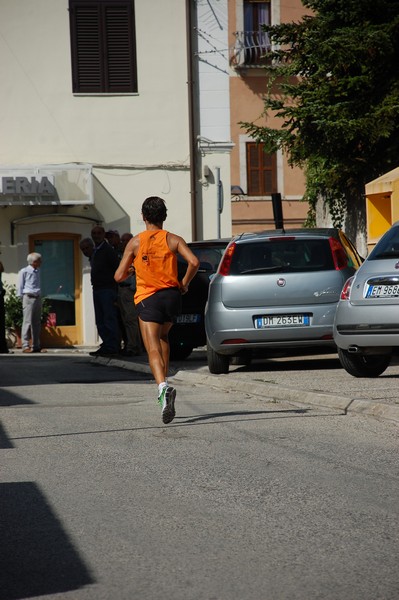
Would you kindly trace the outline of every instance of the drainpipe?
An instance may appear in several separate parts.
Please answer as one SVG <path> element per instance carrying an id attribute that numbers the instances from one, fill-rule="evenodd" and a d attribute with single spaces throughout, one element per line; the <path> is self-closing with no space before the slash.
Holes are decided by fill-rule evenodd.
<path id="1" fill-rule="evenodd" d="M 216 175 L 216 181 L 217 203 L 216 201 L 217 207 L 217 238 L 220 239 L 221 237 L 221 216 L 223 209 L 223 189 L 222 182 L 220 176 L 220 167 L 215 167 Z"/>
<path id="2" fill-rule="evenodd" d="M 197 175 L 197 147 L 195 130 L 194 93 L 193 68 L 193 35 L 192 12 L 191 5 L 193 0 L 186 0 L 186 29 L 187 47 L 188 99 L 189 135 L 190 157 L 190 186 L 191 208 L 191 233 L 193 241 L 197 240 L 197 191 L 196 187 Z"/>

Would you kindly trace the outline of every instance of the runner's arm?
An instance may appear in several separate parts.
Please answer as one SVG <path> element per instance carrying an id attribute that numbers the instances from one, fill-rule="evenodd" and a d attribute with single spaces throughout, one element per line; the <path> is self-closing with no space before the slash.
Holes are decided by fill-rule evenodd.
<path id="1" fill-rule="evenodd" d="M 179 254 L 187 261 L 187 270 L 180 283 L 180 290 L 182 294 L 187 293 L 189 284 L 196 274 L 199 268 L 200 262 L 199 260 L 190 249 L 182 237 L 177 236 L 177 245 L 176 249 Z"/>

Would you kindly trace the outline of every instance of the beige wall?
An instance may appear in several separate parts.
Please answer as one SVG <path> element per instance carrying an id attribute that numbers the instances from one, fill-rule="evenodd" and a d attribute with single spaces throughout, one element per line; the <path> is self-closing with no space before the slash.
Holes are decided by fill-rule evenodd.
<path id="1" fill-rule="evenodd" d="M 187 70 L 184 5 L 178 0 L 170 0 L 166 3 L 161 2 L 154 12 L 152 3 L 141 0 L 135 0 L 138 67 L 138 94 L 118 96 L 81 96 L 72 94 L 68 1 L 62 0 L 2 0 L 0 10 L 0 65 L 3 94 L 7 91 L 7 101 L 2 100 L 2 139 L 8 142 L 0 145 L 0 163 L 63 163 L 75 161 L 97 163 L 133 163 L 142 165 L 172 162 L 188 163 L 188 135 Z M 157 42 L 152 51 L 149 43 L 148 26 Z"/>

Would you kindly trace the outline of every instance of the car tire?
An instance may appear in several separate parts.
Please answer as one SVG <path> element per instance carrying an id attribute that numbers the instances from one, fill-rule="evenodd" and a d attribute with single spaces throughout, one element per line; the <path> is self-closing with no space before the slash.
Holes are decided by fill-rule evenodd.
<path id="1" fill-rule="evenodd" d="M 193 347 L 187 346 L 171 346 L 170 349 L 170 359 L 173 360 L 185 360 L 192 352 L 193 351 Z"/>
<path id="2" fill-rule="evenodd" d="M 229 357 L 224 355 L 219 354 L 212 349 L 208 343 L 207 346 L 207 358 L 208 368 L 211 374 L 227 374 L 229 371 Z"/>
<path id="3" fill-rule="evenodd" d="M 362 377 L 375 378 L 382 374 L 388 367 L 391 361 L 391 354 L 387 355 L 371 355 L 353 354 L 345 350 L 338 348 L 338 354 L 340 362 L 343 368 L 351 375 L 358 378 Z"/>

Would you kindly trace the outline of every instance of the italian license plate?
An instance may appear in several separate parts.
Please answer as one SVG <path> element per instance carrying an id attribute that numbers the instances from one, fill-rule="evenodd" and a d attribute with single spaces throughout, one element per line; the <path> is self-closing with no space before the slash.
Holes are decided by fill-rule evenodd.
<path id="1" fill-rule="evenodd" d="M 366 294 L 366 298 L 386 298 L 399 297 L 399 284 L 394 284 L 392 285 L 369 285 Z"/>
<path id="2" fill-rule="evenodd" d="M 269 316 L 263 316 L 255 318 L 255 328 L 259 329 L 263 329 L 271 327 L 281 327 L 304 326 L 310 326 L 310 319 L 309 315 L 271 315 Z"/>
<path id="3" fill-rule="evenodd" d="M 201 322 L 201 315 L 199 314 L 182 314 L 177 316 L 175 321 L 176 323 L 185 324 L 190 324 L 197 323 Z"/>

